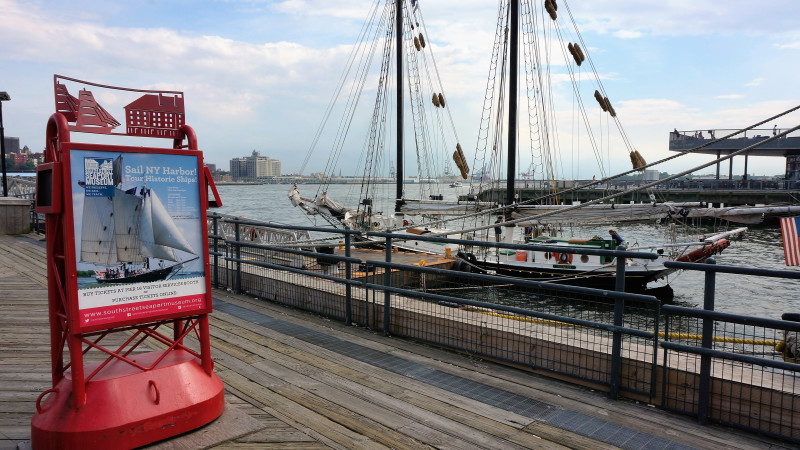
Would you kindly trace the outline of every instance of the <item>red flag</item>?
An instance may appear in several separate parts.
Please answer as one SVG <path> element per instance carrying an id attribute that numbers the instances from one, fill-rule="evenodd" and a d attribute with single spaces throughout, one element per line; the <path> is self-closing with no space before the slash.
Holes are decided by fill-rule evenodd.
<path id="1" fill-rule="evenodd" d="M 787 266 L 791 266 L 800 265 L 800 235 L 798 234 L 800 229 L 800 217 L 795 217 L 791 218 L 781 218 L 780 221 L 783 240 L 786 263 Z"/>

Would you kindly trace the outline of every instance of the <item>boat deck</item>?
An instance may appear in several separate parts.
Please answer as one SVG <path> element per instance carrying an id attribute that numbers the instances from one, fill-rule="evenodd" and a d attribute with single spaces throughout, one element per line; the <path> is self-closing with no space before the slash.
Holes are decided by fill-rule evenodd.
<path id="1" fill-rule="evenodd" d="M 380 334 L 252 298 L 214 290 L 214 313 L 210 316 L 212 353 L 217 373 L 226 385 L 227 412 L 209 426 L 152 446 L 159 448 L 492 448 L 790 448 L 780 442 L 720 426 L 699 426 L 691 418 L 673 415 L 643 404 L 609 400 L 604 394 L 474 358 Z M 26 447 L 37 395 L 51 387 L 44 244 L 37 235 L 0 237 L 0 363 L 0 449 Z"/>

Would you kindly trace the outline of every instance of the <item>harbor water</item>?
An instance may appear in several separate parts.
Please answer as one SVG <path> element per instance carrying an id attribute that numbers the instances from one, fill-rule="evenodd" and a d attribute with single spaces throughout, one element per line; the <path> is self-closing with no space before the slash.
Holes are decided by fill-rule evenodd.
<path id="1" fill-rule="evenodd" d="M 765 318 L 779 319 L 784 312 L 800 312 L 799 281 L 737 275 L 717 274 L 716 282 L 715 310 L 725 312 Z M 215 212 L 279 224 L 330 227 L 321 216 L 308 216 L 301 208 L 292 206 L 288 198 L 290 185 L 263 184 L 259 185 L 222 185 L 218 187 L 224 205 Z M 714 257 L 718 264 L 781 270 L 800 271 L 800 267 L 786 267 L 780 229 L 777 223 L 751 227 L 742 240 L 732 241 L 730 247 Z M 607 238 L 608 227 L 616 228 L 630 247 L 656 245 L 666 241 L 667 224 L 652 223 L 612 224 L 601 227 L 569 227 L 562 230 L 563 236 L 582 238 L 598 235 Z M 668 279 L 648 286 L 656 287 L 668 282 L 674 290 L 674 303 L 684 306 L 703 307 L 704 273 L 685 271 L 670 275 Z M 342 185 L 327 185 L 329 197 L 351 207 L 357 205 L 360 185 Z M 375 209 L 391 215 L 395 185 L 380 185 L 381 193 L 374 196 Z M 459 194 L 467 194 L 469 187 L 452 188 L 442 183 L 434 187 L 447 200 L 455 200 Z M 734 229 L 741 225 L 723 223 L 715 225 L 705 225 L 700 229 L 691 229 L 695 234 Z M 302 197 L 313 198 L 321 188 L 318 184 L 298 185 Z M 406 184 L 406 195 L 413 198 L 418 186 Z M 690 230 L 678 227 L 681 232 Z M 682 242 L 681 233 L 676 238 Z"/>

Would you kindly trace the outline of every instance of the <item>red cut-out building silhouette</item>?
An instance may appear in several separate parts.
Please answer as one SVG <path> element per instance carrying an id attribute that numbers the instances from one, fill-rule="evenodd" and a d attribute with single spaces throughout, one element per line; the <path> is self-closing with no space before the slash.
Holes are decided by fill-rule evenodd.
<path id="1" fill-rule="evenodd" d="M 185 120 L 184 101 L 182 96 L 172 96 L 160 94 L 147 94 L 125 106 L 126 116 L 126 135 L 136 136 L 170 138 L 179 138 L 179 131 Z"/>

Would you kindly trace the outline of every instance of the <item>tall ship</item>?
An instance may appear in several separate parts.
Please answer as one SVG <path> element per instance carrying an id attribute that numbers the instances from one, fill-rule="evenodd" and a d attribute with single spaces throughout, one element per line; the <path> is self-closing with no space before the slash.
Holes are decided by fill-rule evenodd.
<path id="1" fill-rule="evenodd" d="M 605 181 L 628 174 L 643 174 L 648 163 L 629 139 L 568 7 L 560 10 L 557 0 L 538 2 L 511 0 L 499 2 L 477 142 L 472 152 L 461 147 L 450 111 L 451 105 L 434 60 L 430 36 L 419 3 L 412 1 L 375 1 L 364 26 L 363 41 L 356 44 L 305 161 L 310 161 L 313 151 L 325 136 L 329 118 L 341 117 L 331 148 L 326 171 L 334 174 L 345 147 L 363 147 L 361 174 L 364 181 L 349 201 L 331 198 L 323 181 L 314 197 L 302 195 L 296 185 L 289 192 L 290 203 L 337 226 L 364 231 L 387 230 L 398 233 L 397 247 L 403 247 L 402 236 L 423 234 L 493 242 L 496 228 L 502 230 L 503 242 L 565 246 L 564 252 L 524 253 L 474 247 L 416 243 L 407 247 L 421 251 L 459 255 L 456 267 L 578 284 L 609 280 L 616 269 L 612 260 L 574 258 L 568 248 L 614 249 L 618 247 L 609 236 L 582 236 L 585 227 L 629 221 L 656 220 L 679 223 L 687 211 L 701 204 L 656 202 L 657 189 L 650 185 L 653 202 L 634 205 L 594 202 L 583 205 L 570 204 L 569 189 L 558 190 L 558 181 L 567 171 L 561 159 L 568 150 L 562 147 L 559 124 L 565 112 L 555 109 L 556 97 L 573 96 L 573 124 L 566 133 L 584 153 L 570 158 L 594 169 L 600 176 L 589 185 L 601 189 Z M 700 261 L 725 249 L 729 240 L 741 235 L 744 229 L 678 240 L 676 227 L 670 227 L 663 243 L 642 246 L 638 249 L 659 255 L 658 261 L 630 261 L 631 286 L 639 288 L 670 273 L 662 263 L 668 260 Z M 436 184 L 422 184 L 413 192 L 403 184 L 403 170 L 416 161 L 419 178 L 434 178 L 454 167 L 469 193 L 454 201 L 445 201 Z M 349 144 L 347 131 L 359 118 L 357 106 L 368 106 L 369 129 L 364 144 Z M 522 202 L 516 197 L 520 185 L 535 181 L 550 188 L 549 194 Z M 622 174 L 611 175 L 608 161 L 624 152 L 633 169 Z M 396 188 L 389 193 L 370 180 L 385 178 L 387 167 L 395 167 Z M 505 186 L 505 198 L 478 201 L 478 192 Z M 379 81 L 374 102 L 363 101 L 366 79 Z M 494 225 L 497 216 L 505 218 L 502 225 Z M 366 75 L 371 68 L 377 69 L 377 76 Z M 383 209 L 389 202 L 395 207 L 391 212 Z M 535 228 L 536 236 L 522 231 Z M 561 236 L 566 229 L 572 236 Z"/>

